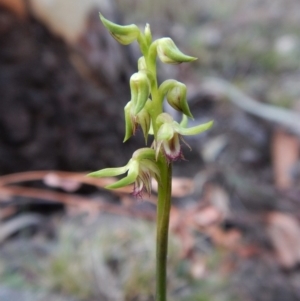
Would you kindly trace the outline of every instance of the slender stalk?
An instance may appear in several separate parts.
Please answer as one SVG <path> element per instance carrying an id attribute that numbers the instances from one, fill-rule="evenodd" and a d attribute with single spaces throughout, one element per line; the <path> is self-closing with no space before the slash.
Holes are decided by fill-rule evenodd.
<path id="1" fill-rule="evenodd" d="M 168 242 L 169 220 L 171 203 L 172 175 L 172 165 L 169 161 L 174 161 L 181 157 L 181 148 L 179 138 L 183 135 L 196 135 L 212 127 L 212 122 L 189 128 L 183 122 L 179 124 L 168 114 L 163 112 L 163 102 L 166 95 L 171 106 L 187 117 L 192 117 L 186 98 L 186 86 L 175 80 L 166 80 L 158 88 L 156 61 L 158 56 L 163 63 L 170 64 L 175 64 L 194 61 L 196 58 L 183 54 L 177 47 L 172 39 L 166 37 L 153 41 L 148 23 L 143 34 L 135 24 L 123 26 L 113 23 L 99 14 L 104 25 L 110 32 L 114 38 L 122 44 L 127 45 L 137 40 L 143 55 L 138 62 L 139 72 L 135 73 L 130 82 L 132 98 L 125 108 L 125 114 L 126 128 L 125 141 L 134 133 L 137 123 L 141 125 L 143 130 L 148 130 L 151 123 L 154 136 L 153 148 L 146 148 L 136 151 L 124 167 L 103 169 L 88 175 L 96 177 L 115 176 L 128 172 L 127 176 L 113 184 L 106 186 L 106 188 L 113 189 L 122 187 L 129 184 L 134 183 L 134 196 L 141 196 L 143 188 L 150 193 L 151 187 L 151 177 L 157 179 L 159 183 L 158 192 L 157 215 L 156 278 L 156 301 L 167 301 L 167 262 Z M 149 101 L 149 89 L 151 89 L 151 101 Z M 149 133 L 145 132 L 143 136 L 147 139 Z"/>
<path id="2" fill-rule="evenodd" d="M 161 182 L 158 189 L 157 219 L 157 235 L 156 258 L 156 301 L 166 301 L 167 295 L 167 263 L 168 241 L 169 221 L 171 202 L 172 168 L 172 164 L 167 162 L 166 158 L 161 155 L 160 165 L 161 177 Z"/>
<path id="3" fill-rule="evenodd" d="M 161 180 L 158 189 L 157 218 L 156 249 L 156 301 L 167 301 L 167 263 L 168 241 L 169 221 L 171 202 L 172 176 L 172 163 L 168 162 L 165 156 L 161 153 L 159 157 L 158 164 L 160 171 Z M 154 55 L 149 51 L 146 57 L 147 66 L 152 73 L 156 81 L 154 86 L 151 91 L 152 99 L 152 107 L 150 112 L 151 116 L 155 140 L 157 137 L 157 133 L 158 129 L 155 121 L 157 117 L 162 111 L 162 102 L 163 94 L 159 93 L 157 85 L 156 66 L 156 49 Z"/>

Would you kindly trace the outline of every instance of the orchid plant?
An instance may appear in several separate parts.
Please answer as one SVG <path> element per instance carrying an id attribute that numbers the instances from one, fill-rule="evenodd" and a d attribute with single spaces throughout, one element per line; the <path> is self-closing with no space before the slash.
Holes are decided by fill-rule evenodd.
<path id="1" fill-rule="evenodd" d="M 124 26 L 118 25 L 106 19 L 100 13 L 100 18 L 103 24 L 117 41 L 124 45 L 137 41 L 142 55 L 138 61 L 138 70 L 130 78 L 131 99 L 124 108 L 125 118 L 125 135 L 124 142 L 135 134 L 137 127 L 141 127 L 146 143 L 150 134 L 153 138 L 152 145 L 138 150 L 133 153 L 132 157 L 125 166 L 116 168 L 107 168 L 88 174 L 92 177 L 111 177 L 127 173 L 125 177 L 105 187 L 109 189 L 116 189 L 133 184 L 133 193 L 135 197 L 141 198 L 144 191 L 151 195 L 151 182 L 154 178 L 158 184 L 157 219 L 156 271 L 156 301 L 166 301 L 166 273 L 169 219 L 171 203 L 172 177 L 172 165 L 174 161 L 184 158 L 182 152 L 181 143 L 184 135 L 196 135 L 209 129 L 213 125 L 212 121 L 192 127 L 187 128 L 188 118 L 193 118 L 188 105 L 186 85 L 173 79 L 158 84 L 156 66 L 157 57 L 165 64 L 177 64 L 194 61 L 196 58 L 186 55 L 179 50 L 172 39 L 165 37 L 153 41 L 149 25 L 147 23 L 143 32 L 135 24 Z M 176 110 L 182 113 L 182 120 L 179 124 L 168 114 L 162 111 L 164 98 Z"/>

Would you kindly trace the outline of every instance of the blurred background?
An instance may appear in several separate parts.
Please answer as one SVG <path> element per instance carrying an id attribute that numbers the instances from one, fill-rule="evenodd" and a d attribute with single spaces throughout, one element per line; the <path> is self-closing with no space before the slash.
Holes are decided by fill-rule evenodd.
<path id="1" fill-rule="evenodd" d="M 155 263 L 155 213 L 156 189 L 150 198 L 145 194 L 142 200 L 132 199 L 131 187 L 115 191 L 107 191 L 102 188 L 113 179 L 91 179 L 84 176 L 87 172 L 125 164 L 135 149 L 144 145 L 141 131 L 123 145 L 124 129 L 123 107 L 130 99 L 129 78 L 137 69 L 136 62 L 140 55 L 137 45 L 121 46 L 107 32 L 99 20 L 99 10 L 108 19 L 120 24 L 136 24 L 143 27 L 150 22 L 153 37 L 170 36 L 182 51 L 199 59 L 195 63 L 171 66 L 158 63 L 160 82 L 169 78 L 180 80 L 188 86 L 188 100 L 194 118 L 189 125 L 215 120 L 214 126 L 210 131 L 187 140 L 193 151 L 182 145 L 186 161 L 176 162 L 174 167 L 169 256 L 169 301 L 300 301 L 300 174 L 299 145 L 300 137 L 300 3 L 295 0 L 230 0 L 154 0 L 150 1 L 122 0 L 0 0 L 0 301 L 45 301 L 154 301 Z M 165 110 L 178 119 L 177 113 L 166 106 Z"/>

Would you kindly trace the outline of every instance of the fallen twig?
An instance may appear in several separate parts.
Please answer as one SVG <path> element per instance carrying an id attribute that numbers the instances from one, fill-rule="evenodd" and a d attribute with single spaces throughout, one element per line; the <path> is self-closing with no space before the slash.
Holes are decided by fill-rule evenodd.
<path id="1" fill-rule="evenodd" d="M 27 227 L 34 226 L 39 226 L 44 220 L 44 219 L 41 215 L 37 214 L 25 214 L 14 217 L 10 220 L 0 224 L 1 225 L 0 230 L 0 244 L 6 239 L 10 236 L 19 231 Z"/>
<path id="2" fill-rule="evenodd" d="M 244 110 L 249 113 L 262 118 L 273 122 L 286 127 L 294 133 L 300 136 L 300 114 L 291 111 L 286 109 L 271 105 L 262 103 L 252 98 L 241 91 L 229 82 L 216 78 L 207 78 L 201 83 L 201 89 L 203 94 L 203 90 L 207 93 L 219 96 L 221 95 L 225 97 L 230 101 Z"/>

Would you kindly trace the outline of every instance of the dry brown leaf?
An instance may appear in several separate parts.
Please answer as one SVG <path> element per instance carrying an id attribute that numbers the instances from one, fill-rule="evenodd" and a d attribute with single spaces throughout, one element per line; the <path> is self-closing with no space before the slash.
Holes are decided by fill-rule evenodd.
<path id="1" fill-rule="evenodd" d="M 274 247 L 279 260 L 283 267 L 287 268 L 291 268 L 300 262 L 300 227 L 298 221 L 291 215 L 283 213 L 277 212 L 273 212 L 268 215 L 267 218 L 268 225 L 267 230 Z"/>
<path id="2" fill-rule="evenodd" d="M 183 197 L 192 194 L 194 190 L 194 183 L 192 179 L 186 178 L 174 177 L 172 180 L 172 196 L 175 197 Z"/>
<path id="3" fill-rule="evenodd" d="M 16 213 L 17 211 L 16 207 L 5 207 L 7 208 L 2 208 L 0 211 L 0 221 L 10 217 Z"/>
<path id="4" fill-rule="evenodd" d="M 38 226 L 43 222 L 44 218 L 42 215 L 30 213 L 26 213 L 28 214 L 22 214 L 11 219 L 7 221 L 0 223 L 0 244 L 9 237 L 19 231 L 24 229 L 25 228 L 34 226 Z"/>
<path id="5" fill-rule="evenodd" d="M 59 177 L 56 173 L 49 172 L 46 176 L 45 176 L 43 180 L 46 185 L 53 188 L 60 188 L 65 191 L 68 192 L 74 192 L 78 190 L 81 186 L 81 183 L 78 181 L 76 181 Z"/>
<path id="6" fill-rule="evenodd" d="M 248 245 L 239 245 L 236 250 L 239 256 L 242 257 L 247 258 L 252 257 L 262 252 L 262 250 L 259 246 L 252 244 Z"/>
<path id="7" fill-rule="evenodd" d="M 193 180 L 189 178 L 179 177 L 173 177 L 172 180 L 172 196 L 175 197 L 184 197 L 184 196 L 192 194 L 194 190 L 194 182 Z M 153 190 L 157 192 L 158 186 L 156 181 L 154 180 L 153 179 L 152 184 Z"/>
<path id="8" fill-rule="evenodd" d="M 241 234 L 238 230 L 234 229 L 228 231 L 224 231 L 224 230 L 217 226 L 214 226 L 210 227 L 206 230 L 207 234 L 211 237 L 212 241 L 217 245 L 223 247 L 227 249 L 233 250 L 237 249 L 238 246 L 241 238 Z"/>
<path id="9" fill-rule="evenodd" d="M 187 213 L 184 209 L 180 209 L 176 208 L 173 206 L 172 208 L 171 206 L 170 221 L 170 231 L 171 231 L 180 239 L 182 248 L 181 252 L 181 256 L 184 258 L 188 257 L 191 253 L 194 248 L 195 244 L 195 240 L 193 234 L 192 234 L 190 225 L 188 223 L 189 219 Z"/>
<path id="10" fill-rule="evenodd" d="M 229 213 L 229 205 L 230 201 L 229 200 L 229 196 L 227 192 L 224 188 L 219 185 L 218 185 L 210 183 L 206 185 L 205 192 L 205 198 L 207 202 L 212 205 L 219 211 L 223 218 L 227 216 Z"/>
<path id="11" fill-rule="evenodd" d="M 207 207 L 199 209 L 196 211 L 192 212 L 191 217 L 189 220 L 192 220 L 194 224 L 197 228 L 205 228 L 217 223 L 218 223 L 218 225 L 222 218 L 222 214 L 221 213 L 218 209 L 213 206 L 207 206 Z"/>
<path id="12" fill-rule="evenodd" d="M 27 16 L 26 6 L 25 4 L 25 0 L 0 0 L 0 8 L 1 6 L 11 11 L 18 16 L 18 17 L 23 18 Z"/>
<path id="13" fill-rule="evenodd" d="M 295 165 L 298 160 L 299 156 L 299 139 L 295 136 L 287 133 L 281 130 L 277 130 L 274 134 L 272 144 L 272 157 L 274 172 L 276 187 L 279 189 L 286 189 L 290 187 L 293 183 L 291 175 L 291 168 Z"/>
<path id="14" fill-rule="evenodd" d="M 206 268 L 206 263 L 204 259 L 198 256 L 197 257 L 193 256 L 195 257 L 191 259 L 192 261 L 191 269 L 190 271 L 192 276 L 196 279 L 201 279 L 205 276 Z"/>
<path id="15" fill-rule="evenodd" d="M 169 229 L 172 231 L 176 232 L 176 230 L 182 226 L 181 218 L 182 214 L 182 210 L 180 210 L 177 208 L 173 206 L 171 208 L 170 214 Z"/>

